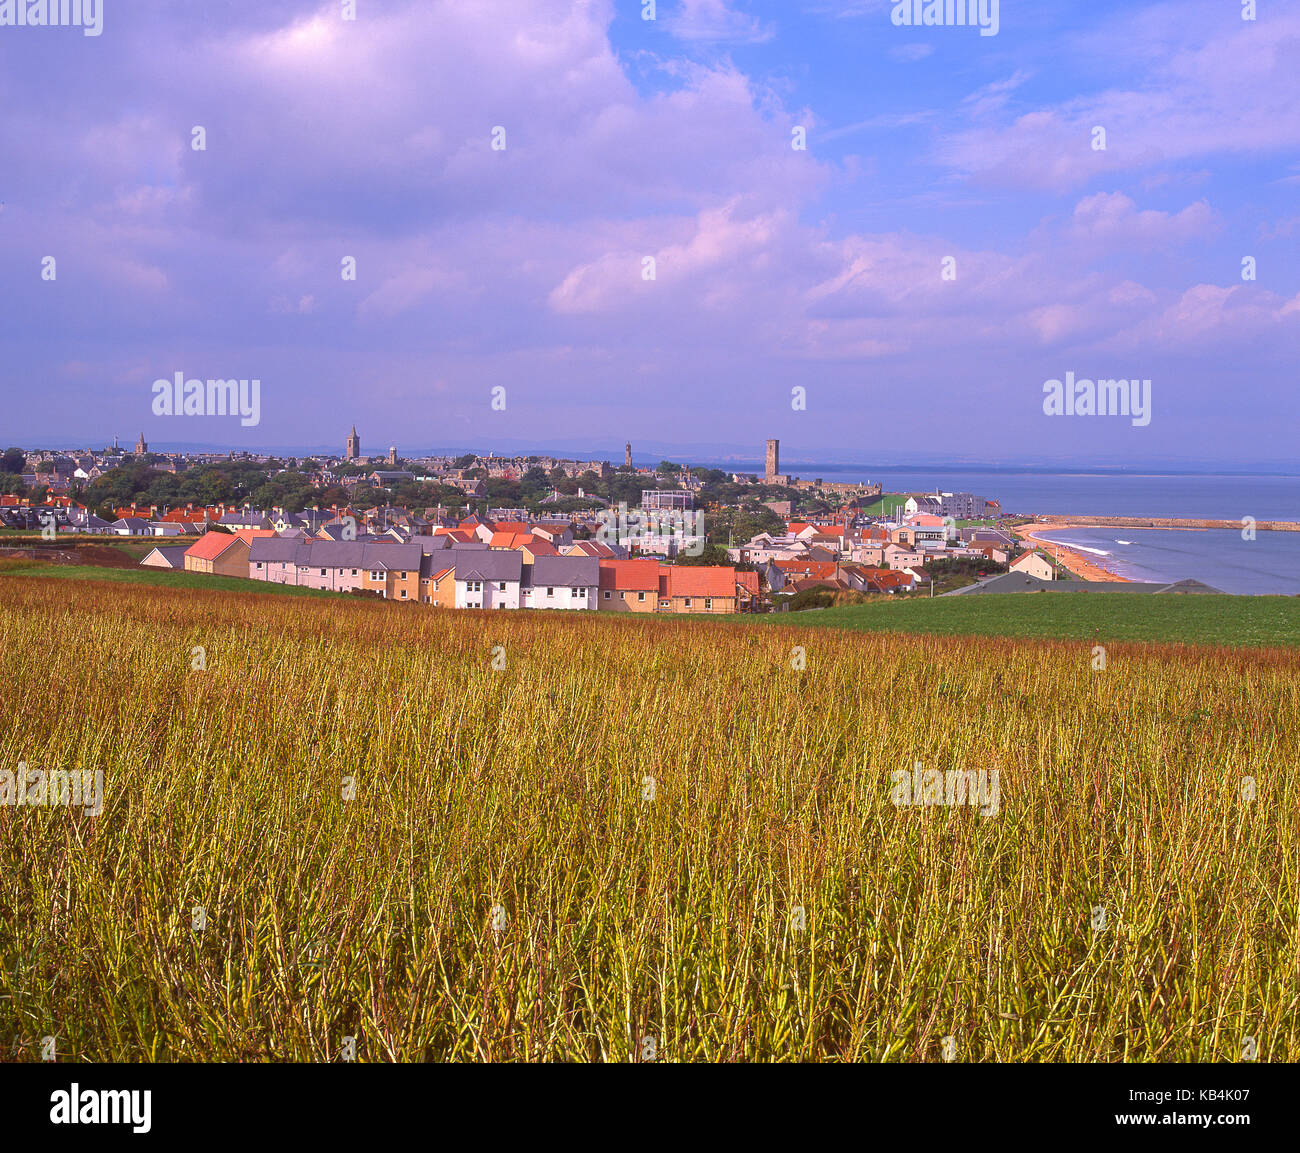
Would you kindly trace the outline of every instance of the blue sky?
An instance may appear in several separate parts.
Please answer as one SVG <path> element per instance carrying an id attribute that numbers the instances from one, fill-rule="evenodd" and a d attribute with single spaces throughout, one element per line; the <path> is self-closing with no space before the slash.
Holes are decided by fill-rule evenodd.
<path id="1" fill-rule="evenodd" d="M 638 0 L 359 0 L 355 22 L 334 2 L 104 3 L 104 31 L 0 27 L 0 441 L 93 444 L 144 432 L 151 445 L 208 443 L 234 448 L 336 444 L 355 421 L 367 446 L 495 448 L 560 445 L 752 446 L 773 435 L 804 458 L 1125 464 L 1286 464 L 1294 459 L 1300 299 L 1300 9 L 1263 0 L 1253 22 L 1234 3 L 1118 4 L 1001 0 L 996 37 L 968 27 L 895 27 L 889 2 L 662 0 L 648 22 Z M 262 421 L 153 415 L 151 384 L 181 371 L 187 376 L 261 379 Z M 1042 385 L 1065 375 L 1151 379 L 1152 419 L 1044 416 Z M 357 281 L 340 278 L 342 257 L 357 258 Z M 207 151 L 191 150 L 193 126 L 207 129 Z M 1242 281 L 1242 257 L 1257 259 L 1257 280 Z M 42 280 L 42 258 L 53 255 L 58 279 Z M 505 411 L 492 410 L 492 388 L 506 388 Z M 791 149 L 793 128 L 806 130 L 807 150 Z M 507 129 L 504 152 L 490 146 L 495 126 Z"/>

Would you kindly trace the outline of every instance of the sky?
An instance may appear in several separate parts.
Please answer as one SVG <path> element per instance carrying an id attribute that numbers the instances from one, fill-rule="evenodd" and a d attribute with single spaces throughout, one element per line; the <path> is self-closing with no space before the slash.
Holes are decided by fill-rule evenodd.
<path id="1" fill-rule="evenodd" d="M 620 458 L 623 444 L 757 457 L 768 436 L 805 460 L 1288 467 L 1296 458 L 1300 329 L 1300 5 L 1261 0 L 1251 21 L 1236 1 L 1000 0 L 996 36 L 969 26 L 897 26 L 889 0 L 356 0 L 353 20 L 341 0 L 104 0 L 100 35 L 65 27 L 0 27 L 0 442 L 25 445 L 192 444 L 234 449 L 341 447 L 354 422 L 365 452 L 577 446 Z M 218 415 L 156 415 L 154 381 L 182 377 L 260 380 L 259 422 Z M 1151 380 L 1149 417 L 1046 414 L 1044 384 L 1072 378 Z"/>

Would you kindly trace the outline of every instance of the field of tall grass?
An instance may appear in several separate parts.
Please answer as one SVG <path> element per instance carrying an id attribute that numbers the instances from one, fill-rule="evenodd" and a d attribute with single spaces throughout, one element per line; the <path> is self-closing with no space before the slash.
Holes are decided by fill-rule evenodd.
<path id="1" fill-rule="evenodd" d="M 103 770 L 104 811 L 0 805 L 0 1060 L 38 1060 L 47 1035 L 63 1060 L 343 1060 L 351 1036 L 357 1060 L 488 1060 L 1237 1061 L 1251 1037 L 1261 1060 L 1300 1060 L 1297 898 L 1300 653 L 1113 645 L 1099 671 L 1089 644 L 895 636 L 783 625 L 761 628 L 589 614 L 487 613 L 167 589 L 0 577 L 0 769 Z M 999 811 L 893 805 L 890 773 L 925 768 L 999 771 Z"/>

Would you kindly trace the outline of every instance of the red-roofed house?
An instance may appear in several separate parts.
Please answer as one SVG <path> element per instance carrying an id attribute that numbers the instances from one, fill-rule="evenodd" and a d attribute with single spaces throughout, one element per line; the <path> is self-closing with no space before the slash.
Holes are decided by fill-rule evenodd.
<path id="1" fill-rule="evenodd" d="M 664 566 L 661 571 L 659 608 L 661 612 L 684 613 L 737 613 L 736 571 L 733 567 L 719 566 L 679 566 Z"/>
<path id="2" fill-rule="evenodd" d="M 915 579 L 911 573 L 880 568 L 861 568 L 861 572 L 867 585 L 866 591 L 885 593 L 892 593 L 900 591 L 911 591 L 915 586 Z"/>
<path id="3" fill-rule="evenodd" d="M 796 559 L 792 560 L 778 560 L 771 562 L 791 580 L 800 579 L 826 580 L 834 581 L 839 567 L 837 563 L 832 561 L 821 562 L 808 560 Z"/>
<path id="4" fill-rule="evenodd" d="M 600 571 L 600 587 L 597 609 L 608 611 L 653 613 L 659 610 L 660 563 L 653 559 L 618 560 L 614 559 L 601 559 L 599 563 Z"/>
<path id="5" fill-rule="evenodd" d="M 580 540 L 562 549 L 561 554 L 567 556 L 593 556 L 603 559 L 618 559 L 618 554 L 612 546 L 602 541 L 588 540 Z"/>
<path id="6" fill-rule="evenodd" d="M 250 541 L 242 536 L 216 532 L 208 532 L 186 550 L 184 568 L 188 571 L 245 578 L 249 578 L 249 563 Z M 267 532 L 267 536 L 273 536 L 274 532 Z"/>
<path id="7" fill-rule="evenodd" d="M 756 611 L 761 602 L 761 590 L 758 572 L 742 571 L 737 571 L 735 575 L 737 595 L 737 605 L 738 611 Z"/>

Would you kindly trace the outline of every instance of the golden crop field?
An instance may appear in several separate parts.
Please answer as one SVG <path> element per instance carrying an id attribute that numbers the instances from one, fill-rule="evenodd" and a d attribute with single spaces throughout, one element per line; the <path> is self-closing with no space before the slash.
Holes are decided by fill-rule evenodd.
<path id="1" fill-rule="evenodd" d="M 1300 1060 L 1297 900 L 1300 654 L 1114 645 L 1099 670 L 1088 645 L 897 636 L 600 614 L 486 613 L 25 579 L 0 579 L 0 768 L 104 773 L 102 813 L 56 805 L 0 804 L 0 1060 L 39 1060 L 46 1036 L 70 1060 L 346 1060 L 383 1060 L 1235 1061 L 1253 1043 L 1261 1060 Z M 998 771 L 997 805 L 897 805 L 893 775 L 919 763 L 925 771 Z"/>

